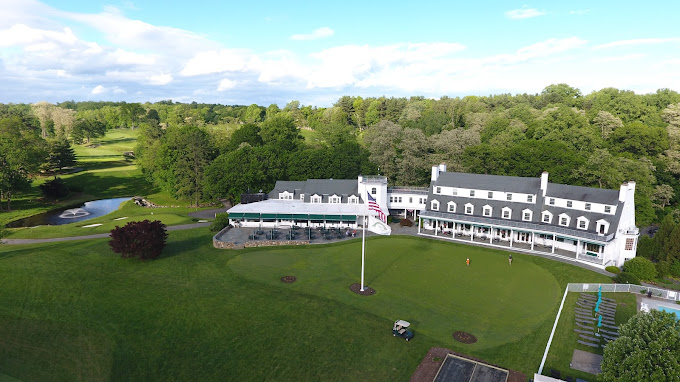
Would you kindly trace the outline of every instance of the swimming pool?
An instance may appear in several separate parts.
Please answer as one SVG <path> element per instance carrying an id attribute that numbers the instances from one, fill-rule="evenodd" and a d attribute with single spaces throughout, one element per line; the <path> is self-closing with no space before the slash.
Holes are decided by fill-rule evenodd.
<path id="1" fill-rule="evenodd" d="M 677 319 L 680 319 L 680 309 L 676 309 L 662 306 L 658 306 L 657 309 L 663 311 L 670 313 L 675 313 Z"/>

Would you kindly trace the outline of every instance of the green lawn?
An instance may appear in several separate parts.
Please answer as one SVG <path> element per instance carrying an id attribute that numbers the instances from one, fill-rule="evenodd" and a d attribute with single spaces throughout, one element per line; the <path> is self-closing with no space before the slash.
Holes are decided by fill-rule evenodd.
<path id="1" fill-rule="evenodd" d="M 170 232 L 170 242 L 161 259 L 144 263 L 120 259 L 110 252 L 105 240 L 0 247 L 0 372 L 22 380 L 194 380 L 407 381 L 431 346 L 445 346 L 530 375 L 537 370 L 566 282 L 607 282 L 606 277 L 580 268 L 536 257 L 515 254 L 512 267 L 507 264 L 507 252 L 411 237 L 375 238 L 367 241 L 366 280 L 378 293 L 367 298 L 350 293 L 348 284 L 359 281 L 360 240 L 333 245 L 228 251 L 213 249 L 208 229 Z M 397 318 L 411 321 L 417 336 L 410 343 L 390 336 L 391 322 Z M 454 330 L 470 331 L 480 339 L 476 345 L 461 345 L 450 338 Z M 296 284 L 282 284 L 278 278 L 289 273 L 298 277 Z M 472 259 L 469 269 L 463 262 L 468 255 Z"/>

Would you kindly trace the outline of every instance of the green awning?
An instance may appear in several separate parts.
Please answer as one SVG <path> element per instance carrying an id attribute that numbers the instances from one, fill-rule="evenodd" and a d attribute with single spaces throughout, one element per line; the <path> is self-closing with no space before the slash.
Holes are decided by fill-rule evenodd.
<path id="1" fill-rule="evenodd" d="M 325 220 L 330 221 L 340 221 L 342 219 L 342 215 L 325 215 Z"/>
<path id="2" fill-rule="evenodd" d="M 357 220 L 357 219 L 355 215 L 343 215 L 342 217 L 342 221 L 345 222 L 356 222 Z"/>
<path id="3" fill-rule="evenodd" d="M 309 215 L 307 214 L 295 214 L 294 216 L 293 214 L 293 219 L 296 220 L 305 220 L 305 221 L 309 220 Z"/>
<path id="4" fill-rule="evenodd" d="M 324 220 L 325 215 L 316 215 L 310 214 L 309 216 L 309 220 Z"/>
<path id="5" fill-rule="evenodd" d="M 277 218 L 277 214 L 261 214 L 261 218 L 264 219 L 275 219 Z"/>
<path id="6" fill-rule="evenodd" d="M 229 219 L 242 219 L 243 217 L 243 213 L 232 213 L 228 214 Z"/>
<path id="7" fill-rule="evenodd" d="M 277 218 L 280 219 L 287 220 L 291 220 L 293 219 L 293 215 L 291 214 L 278 214 Z"/>
<path id="8" fill-rule="evenodd" d="M 260 219 L 260 214 L 258 213 L 244 213 L 243 216 L 244 219 Z"/>

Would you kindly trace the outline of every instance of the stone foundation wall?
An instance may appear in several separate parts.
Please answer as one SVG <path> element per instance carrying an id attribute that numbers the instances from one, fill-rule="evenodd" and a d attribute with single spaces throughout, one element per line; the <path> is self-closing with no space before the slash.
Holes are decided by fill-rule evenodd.
<path id="1" fill-rule="evenodd" d="M 280 246 L 287 245 L 308 245 L 310 241 L 300 240 L 290 240 L 286 241 L 272 240 L 265 240 L 259 241 L 248 241 L 244 243 L 244 248 L 255 247 Z"/>

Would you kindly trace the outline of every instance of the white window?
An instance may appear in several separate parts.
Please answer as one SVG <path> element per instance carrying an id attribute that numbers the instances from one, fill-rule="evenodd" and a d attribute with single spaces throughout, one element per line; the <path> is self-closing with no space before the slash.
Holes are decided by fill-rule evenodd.
<path id="1" fill-rule="evenodd" d="M 633 238 L 627 238 L 625 244 L 625 250 L 629 250 L 629 251 L 634 249 L 635 241 L 635 239 Z"/>
<path id="2" fill-rule="evenodd" d="M 431 200 L 431 210 L 435 210 L 438 211 L 439 209 L 439 202 L 437 200 L 433 200 L 432 202 Z"/>
<path id="3" fill-rule="evenodd" d="M 301 194 L 300 196 L 300 200 L 302 200 L 303 202 L 304 198 L 304 194 Z"/>
<path id="4" fill-rule="evenodd" d="M 526 209 L 522 211 L 522 220 L 525 221 L 531 221 L 533 212 L 531 210 L 527 209 Z"/>
<path id="5" fill-rule="evenodd" d="M 483 216 L 484 216 L 488 217 L 492 215 L 492 207 L 485 205 L 483 208 Z"/>
<path id="6" fill-rule="evenodd" d="M 586 218 L 582 216 L 577 219 L 577 227 L 578 229 L 587 230 L 589 224 L 589 220 Z"/>
<path id="7" fill-rule="evenodd" d="M 502 218 L 505 219 L 510 219 L 511 217 L 511 210 L 509 207 L 506 207 L 502 208 Z"/>
<path id="8" fill-rule="evenodd" d="M 573 203 L 571 202 L 573 201 L 567 201 L 567 206 L 568 208 L 572 208 Z"/>
<path id="9" fill-rule="evenodd" d="M 585 210 L 589 210 L 587 211 L 591 210 L 591 203 L 586 203 L 585 206 Z"/>
<path id="10" fill-rule="evenodd" d="M 441 194 L 441 187 L 436 187 L 436 192 L 434 193 L 438 194 Z"/>
<path id="11" fill-rule="evenodd" d="M 507 199 L 508 201 L 512 201 L 512 194 L 510 193 L 507 194 Z"/>
<path id="12" fill-rule="evenodd" d="M 419 203 L 420 204 L 425 204 L 425 198 L 420 198 Z"/>
<path id="13" fill-rule="evenodd" d="M 553 215 L 551 212 L 547 211 L 543 211 L 542 214 L 542 222 L 550 224 L 552 219 Z"/>
<path id="14" fill-rule="evenodd" d="M 457 196 L 457 189 L 454 188 L 452 191 L 452 195 L 455 196 Z"/>
<path id="15" fill-rule="evenodd" d="M 358 204 L 358 197 L 356 196 L 350 196 L 348 199 L 348 203 L 351 204 Z"/>
<path id="16" fill-rule="evenodd" d="M 611 213 L 611 206 L 605 206 L 605 213 Z"/>
<path id="17" fill-rule="evenodd" d="M 472 215 L 474 211 L 474 207 L 471 203 L 467 203 L 465 206 L 465 214 Z"/>
<path id="18" fill-rule="evenodd" d="M 488 194 L 488 198 L 491 199 L 493 198 L 493 192 L 489 191 Z"/>
<path id="19" fill-rule="evenodd" d="M 598 235 L 604 235 L 608 232 L 609 226 L 609 222 L 606 221 L 601 219 L 596 222 L 596 228 Z"/>
<path id="20" fill-rule="evenodd" d="M 470 190 L 470 197 L 474 197 L 475 195 L 475 190 Z"/>
<path id="21" fill-rule="evenodd" d="M 399 197 L 398 198 L 397 202 L 400 203 L 402 203 L 402 197 L 401 196 Z"/>
<path id="22" fill-rule="evenodd" d="M 321 203 L 322 197 L 318 195 L 312 195 L 310 198 L 310 202 L 313 203 Z"/>
<path id="23" fill-rule="evenodd" d="M 338 196 L 334 195 L 329 198 L 329 203 L 331 203 L 336 204 L 341 202 L 341 198 Z"/>
<path id="24" fill-rule="evenodd" d="M 294 199 L 293 198 L 293 193 L 289 193 L 288 191 L 284 191 L 284 192 L 279 194 L 279 199 L 290 200 Z"/>
<path id="25" fill-rule="evenodd" d="M 559 225 L 562 226 L 568 226 L 570 221 L 570 217 L 568 215 L 564 214 L 560 214 L 559 217 Z"/>
<path id="26" fill-rule="evenodd" d="M 450 203 L 447 203 L 447 211 L 451 213 L 455 213 L 456 211 L 456 203 L 452 202 L 448 202 Z"/>
<path id="27" fill-rule="evenodd" d="M 528 195 L 527 198 L 527 202 L 532 203 L 533 201 L 533 195 Z"/>
<path id="28" fill-rule="evenodd" d="M 555 198 L 550 198 L 549 200 L 549 204 L 552 205 L 556 204 L 555 203 Z"/>
<path id="29" fill-rule="evenodd" d="M 377 190 L 374 186 L 371 191 L 371 194 L 375 195 L 377 191 Z"/>

